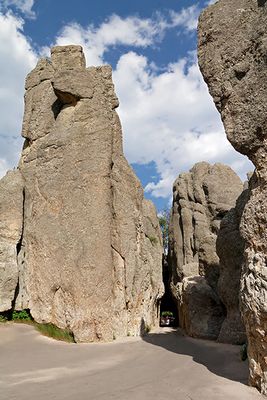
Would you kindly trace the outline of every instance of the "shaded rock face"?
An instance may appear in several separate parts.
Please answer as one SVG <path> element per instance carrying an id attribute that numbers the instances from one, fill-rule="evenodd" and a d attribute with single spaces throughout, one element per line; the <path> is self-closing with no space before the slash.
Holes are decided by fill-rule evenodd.
<path id="1" fill-rule="evenodd" d="M 216 248 L 216 242 L 222 219 L 235 204 L 237 198 L 242 191 L 243 187 L 241 180 L 229 167 L 221 164 L 210 165 L 203 162 L 195 165 L 189 172 L 180 175 L 174 184 L 173 204 L 170 227 L 170 239 L 169 260 L 172 272 L 171 286 L 173 295 L 177 300 L 180 325 L 192 336 L 213 339 L 217 339 L 220 334 L 222 324 L 225 318 L 225 310 L 221 299 L 226 307 L 228 320 L 228 297 L 220 299 L 218 291 L 218 280 L 221 273 L 220 281 L 222 286 L 233 279 L 232 270 L 225 273 L 220 263 Z M 240 266 L 235 264 L 233 266 L 235 283 L 233 289 L 235 299 L 232 312 L 239 315 L 238 297 Z M 244 333 L 234 339 L 236 327 L 232 326 L 228 336 L 221 336 L 221 340 L 234 343 L 243 341 Z"/>
<path id="2" fill-rule="evenodd" d="M 109 341 L 120 336 L 141 334 L 140 330 L 153 326 L 158 322 L 157 306 L 162 293 L 162 249 L 161 234 L 154 206 L 144 199 L 141 185 L 123 155 L 121 125 L 115 109 L 118 105 L 118 100 L 114 92 L 111 67 L 107 66 L 86 68 L 81 46 L 54 47 L 51 52 L 51 61 L 42 59 L 28 76 L 26 82 L 25 107 L 22 134 L 26 139 L 19 167 L 24 183 L 25 198 L 24 205 L 24 223 L 21 247 L 18 258 L 20 273 L 19 291 L 16 300 L 16 309 L 28 308 L 36 322 L 52 323 L 61 328 L 69 328 L 73 333 L 76 341 L 81 342 L 104 340 Z"/>
<path id="3" fill-rule="evenodd" d="M 19 270 L 17 256 L 21 239 L 23 220 L 23 180 L 19 171 L 9 171 L 6 176 L 0 180 L 0 312 L 1 312 L 11 309 L 15 296 L 15 294 L 18 289 L 18 282 Z"/>
<path id="4" fill-rule="evenodd" d="M 236 206 L 229 211 L 222 220 L 218 234 L 216 245 L 217 254 L 220 260 L 219 269 L 219 278 L 217 288 L 218 294 L 226 309 L 227 313 L 226 317 L 223 322 L 218 339 L 219 342 L 227 342 L 241 344 L 246 342 L 246 337 L 244 325 L 241 319 L 240 308 L 240 289 L 241 271 L 244 261 L 245 242 L 240 233 L 240 223 L 249 195 L 249 190 L 245 189 L 237 199 Z"/>
<path id="5" fill-rule="evenodd" d="M 242 313 L 246 328 L 248 339 L 248 351 L 250 370 L 250 383 L 260 389 L 262 393 L 267 394 L 267 344 L 266 340 L 267 320 L 266 300 L 267 296 L 267 275 L 266 270 L 267 238 L 266 234 L 267 216 L 266 202 L 267 194 L 266 136 L 267 126 L 267 57 L 267 5 L 266 1 L 254 0 L 220 0 L 201 14 L 199 25 L 199 62 L 201 70 L 218 109 L 221 113 L 228 139 L 238 151 L 248 156 L 255 166 L 256 170 L 250 185 L 251 192 L 241 219 L 241 234 L 245 241 L 245 260 L 241 282 Z"/>
<path id="6" fill-rule="evenodd" d="M 220 0 L 203 12 L 199 21 L 199 64 L 205 80 L 217 107 L 220 112 L 225 126 L 228 139 L 236 149 L 243 154 L 248 155 L 258 168 L 265 165 L 265 157 L 262 147 L 267 126 L 266 115 L 266 109 L 263 103 L 267 96 L 266 68 L 267 36 L 266 28 L 267 18 L 266 8 L 267 4 L 256 0 Z"/>

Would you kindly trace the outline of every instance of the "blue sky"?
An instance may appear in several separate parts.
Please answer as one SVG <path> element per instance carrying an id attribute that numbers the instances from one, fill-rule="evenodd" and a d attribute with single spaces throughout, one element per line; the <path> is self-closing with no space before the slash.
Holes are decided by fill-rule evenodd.
<path id="1" fill-rule="evenodd" d="M 235 152 L 226 139 L 220 119 L 198 69 L 196 55 L 196 30 L 198 13 L 210 3 L 215 1 L 202 0 L 197 2 L 188 0 L 141 0 L 130 1 L 122 0 L 100 0 L 92 2 L 85 0 L 66 1 L 60 0 L 0 0 L 0 176 L 17 164 L 22 142 L 20 135 L 23 107 L 24 80 L 26 75 L 35 65 L 38 58 L 49 55 L 49 48 L 56 44 L 81 44 L 84 48 L 88 66 L 108 63 L 112 65 L 115 88 L 120 101 L 119 113 L 123 128 L 125 155 L 134 168 L 144 187 L 146 197 L 152 199 L 159 210 L 170 205 L 173 181 L 179 173 L 189 170 L 197 161 L 221 162 L 228 163 L 244 180 L 246 172 L 253 168 L 246 158 Z"/>

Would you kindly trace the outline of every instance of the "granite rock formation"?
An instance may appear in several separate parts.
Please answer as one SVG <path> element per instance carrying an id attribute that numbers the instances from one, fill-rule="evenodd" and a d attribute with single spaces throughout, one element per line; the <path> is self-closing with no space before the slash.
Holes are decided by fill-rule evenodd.
<path id="1" fill-rule="evenodd" d="M 23 180 L 19 171 L 9 171 L 5 177 L 0 180 L 0 255 L 0 312 L 8 310 L 12 307 L 16 292 L 18 289 L 18 280 L 19 270 L 17 256 L 17 251 L 20 246 L 23 222 Z"/>
<path id="2" fill-rule="evenodd" d="M 219 268 L 219 276 L 217 290 L 219 296 L 226 309 L 227 313 L 220 330 L 218 338 L 218 342 L 226 342 L 236 344 L 246 343 L 246 337 L 244 325 L 240 313 L 240 288 L 241 272 L 244 261 L 245 242 L 240 233 L 240 222 L 243 214 L 244 208 L 249 196 L 249 189 L 247 188 L 241 193 L 236 202 L 236 206 L 229 211 L 222 220 L 217 238 L 216 247 L 217 253 L 220 261 Z"/>
<path id="3" fill-rule="evenodd" d="M 255 173 L 250 185 L 250 195 L 241 219 L 241 234 L 245 241 L 245 261 L 241 281 L 241 293 L 242 313 L 248 338 L 248 352 L 250 371 L 250 383 L 267 395 L 267 343 L 266 339 L 267 323 L 267 310 L 266 306 L 267 292 L 267 271 L 266 267 L 267 245 L 267 208 L 266 204 L 267 192 L 267 165 L 266 161 L 267 153 L 266 137 L 267 131 L 267 57 L 267 4 L 266 0 L 220 0 L 202 13 L 199 23 L 199 62 L 202 73 L 217 107 L 222 117 L 228 138 L 237 151 L 248 156 L 256 168 Z"/>
<path id="4" fill-rule="evenodd" d="M 26 80 L 25 109 L 22 132 L 25 142 L 19 166 L 24 182 L 23 232 L 18 256 L 19 272 L 19 290 L 14 300 L 16 309 L 29 309 L 34 319 L 40 323 L 52 323 L 61 328 L 67 328 L 72 331 L 77 342 L 100 341 L 109 341 L 121 336 L 138 335 L 142 329 L 154 326 L 158 320 L 158 303 L 162 293 L 162 246 L 160 229 L 154 206 L 143 197 L 143 188 L 123 155 L 121 125 L 115 109 L 119 105 L 112 81 L 112 71 L 110 66 L 86 68 L 84 55 L 80 46 L 57 46 L 51 50 L 51 60 L 41 59 Z M 14 239 L 20 239 L 21 227 Z"/>
<path id="5" fill-rule="evenodd" d="M 180 174 L 174 185 L 173 204 L 170 227 L 170 238 L 169 261 L 172 272 L 171 286 L 173 295 L 177 301 L 180 325 L 186 332 L 192 336 L 213 339 L 217 339 L 220 334 L 222 324 L 225 319 L 225 311 L 221 299 L 227 308 L 226 320 L 228 320 L 228 298 L 220 298 L 218 291 L 218 281 L 220 274 L 226 269 L 221 266 L 216 249 L 216 242 L 222 219 L 235 205 L 236 200 L 244 188 L 240 179 L 228 166 L 220 164 L 210 165 L 206 161 L 195 165 L 188 173 Z M 240 266 L 234 264 L 231 271 L 222 274 L 220 282 L 227 285 L 226 280 L 230 281 L 234 278 L 238 281 L 234 283 L 235 297 L 230 306 L 229 314 L 239 315 L 239 308 L 238 301 Z M 233 332 L 229 332 L 229 337 L 221 336 L 222 341 L 237 343 L 244 340 L 244 332 L 239 337 L 236 332 L 236 327 L 232 326 Z"/>

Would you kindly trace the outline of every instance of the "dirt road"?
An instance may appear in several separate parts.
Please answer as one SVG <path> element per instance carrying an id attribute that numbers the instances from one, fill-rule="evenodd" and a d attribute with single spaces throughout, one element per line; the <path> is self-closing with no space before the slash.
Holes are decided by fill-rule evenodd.
<path id="1" fill-rule="evenodd" d="M 174 331 L 161 329 L 158 333 L 152 333 L 144 339 L 128 338 L 121 342 L 115 342 L 108 344 L 68 344 L 43 337 L 30 326 L 19 324 L 0 324 L 0 400 L 153 400 L 259 400 L 264 398 L 255 390 L 246 386 L 248 372 L 246 363 L 240 360 L 239 347 L 188 338 Z"/>

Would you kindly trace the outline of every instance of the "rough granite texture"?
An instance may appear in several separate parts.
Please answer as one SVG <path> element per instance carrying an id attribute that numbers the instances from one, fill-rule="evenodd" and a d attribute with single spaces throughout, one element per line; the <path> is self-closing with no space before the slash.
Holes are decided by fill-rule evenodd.
<path id="1" fill-rule="evenodd" d="M 221 302 L 215 290 L 211 288 L 204 276 L 195 275 L 183 279 L 181 283 L 177 284 L 176 289 L 177 290 L 176 297 L 178 299 L 179 321 L 180 326 L 184 329 L 187 334 L 193 337 L 216 340 L 219 334 L 225 316 L 223 311 Z"/>
<path id="2" fill-rule="evenodd" d="M 229 210 L 221 222 L 220 229 L 217 236 L 216 249 L 220 260 L 219 267 L 219 278 L 217 288 L 217 292 L 227 311 L 227 315 L 222 325 L 218 339 L 219 342 L 223 342 L 237 344 L 242 344 L 246 343 L 246 339 L 245 328 L 241 318 L 240 309 L 240 286 L 241 272 L 244 261 L 245 242 L 240 233 L 240 222 L 243 214 L 244 208 L 249 196 L 249 190 L 245 189 L 238 198 L 235 207 Z"/>
<path id="3" fill-rule="evenodd" d="M 241 279 L 241 290 L 242 312 L 248 338 L 248 352 L 250 371 L 250 383 L 259 389 L 262 393 L 267 394 L 267 342 L 266 338 L 267 324 L 267 270 L 266 266 L 267 248 L 267 208 L 266 204 L 267 192 L 267 144 L 266 140 L 267 132 L 267 25 L 267 0 L 220 0 L 202 13 L 199 23 L 199 64 L 205 80 L 216 105 L 221 114 L 226 130 L 227 137 L 237 151 L 248 156 L 255 166 L 256 170 L 250 185 L 250 195 L 241 219 L 241 234 L 245 241 L 245 261 Z"/>
<path id="4" fill-rule="evenodd" d="M 23 221 L 23 180 L 19 170 L 9 171 L 0 181 L 0 312 L 7 311 L 12 307 L 16 292 L 18 289 L 18 282 L 19 270 L 17 256 L 17 250 L 20 245 Z"/>
<path id="5" fill-rule="evenodd" d="M 26 140 L 19 165 L 19 169 L 24 180 L 24 222 L 22 240 L 18 255 L 19 271 L 19 292 L 14 300 L 14 291 L 17 281 L 14 277 L 13 296 L 16 309 L 29 309 L 34 319 L 40 323 L 52 323 L 61 328 L 67 328 L 72 331 L 77 342 L 110 341 L 120 336 L 137 335 L 158 323 L 158 310 L 159 300 L 163 293 L 162 274 L 162 239 L 155 208 L 149 201 L 144 200 L 142 186 L 123 155 L 121 125 L 115 109 L 119 105 L 112 81 L 112 71 L 110 66 L 86 68 L 84 55 L 80 46 L 53 47 L 50 60 L 42 59 L 26 79 L 25 110 L 22 133 Z M 22 233 L 17 227 L 14 246 Z"/>
<path id="6" fill-rule="evenodd" d="M 173 294 L 177 301 L 180 326 L 184 328 L 191 336 L 214 339 L 218 338 L 225 316 L 225 312 L 217 288 L 221 268 L 219 258 L 216 249 L 216 241 L 222 219 L 235 204 L 237 198 L 242 191 L 243 187 L 241 180 L 228 166 L 221 164 L 210 165 L 205 162 L 196 164 L 188 173 L 181 174 L 174 183 L 173 194 L 173 203 L 170 226 L 169 261 L 172 272 L 171 286 Z M 229 281 L 236 278 L 234 295 L 237 299 L 233 307 L 235 313 L 239 314 L 238 298 L 239 284 L 238 272 L 229 270 L 224 276 L 225 284 Z M 244 337 L 235 336 L 236 327 L 232 326 L 233 332 L 229 332 L 229 337 L 221 337 L 224 341 L 232 343 L 242 342 Z M 228 318 L 227 299 L 222 299 L 227 309 L 226 321 Z M 240 275 L 240 266 L 237 267 Z"/>

